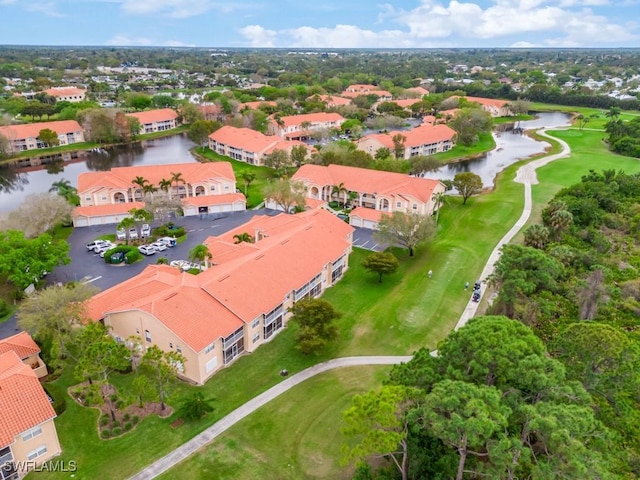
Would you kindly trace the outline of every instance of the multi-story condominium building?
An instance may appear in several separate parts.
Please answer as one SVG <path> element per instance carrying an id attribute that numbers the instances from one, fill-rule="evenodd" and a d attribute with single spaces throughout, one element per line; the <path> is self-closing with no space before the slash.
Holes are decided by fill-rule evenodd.
<path id="1" fill-rule="evenodd" d="M 143 350 L 154 344 L 163 350 L 180 352 L 185 358 L 180 373 L 185 379 L 201 385 L 219 370 L 228 365 L 245 352 L 251 352 L 271 339 L 285 327 L 290 316 L 289 307 L 301 299 L 316 297 L 340 279 L 348 267 L 348 258 L 351 251 L 353 228 L 325 210 L 314 210 L 295 215 L 256 216 L 243 225 L 219 237 L 212 237 L 205 241 L 212 256 L 212 265 L 198 275 L 193 275 L 165 265 L 149 265 L 142 273 L 93 297 L 87 304 L 90 319 L 104 322 L 119 342 L 134 336 L 140 337 Z M 252 241 L 237 243 L 237 237 L 247 233 Z"/>
<path id="2" fill-rule="evenodd" d="M 437 125 L 432 125 L 428 123 L 424 123 L 421 125 L 408 131 L 394 131 L 387 133 L 375 134 L 367 135 L 359 139 L 356 143 L 358 149 L 373 155 L 381 148 L 388 148 L 392 153 L 396 153 L 396 143 L 394 143 L 394 137 L 399 134 L 402 139 L 400 157 L 407 159 L 419 155 L 431 155 L 436 153 L 450 150 L 454 145 L 455 131 L 446 125 L 441 124 Z"/>
<path id="3" fill-rule="evenodd" d="M 280 118 L 272 117 L 268 126 L 268 134 L 275 135 L 289 139 L 301 139 L 308 138 L 313 132 L 322 131 L 328 131 L 332 129 L 339 129 L 346 119 L 337 113 L 319 112 L 321 113 L 313 113 L 279 117 Z"/>
<path id="4" fill-rule="evenodd" d="M 54 87 L 43 91 L 48 95 L 55 97 L 57 101 L 66 101 L 76 103 L 83 101 L 86 97 L 86 89 L 83 89 L 75 87 Z"/>
<path id="5" fill-rule="evenodd" d="M 135 118 L 140 122 L 142 128 L 140 132 L 144 134 L 169 130 L 177 127 L 177 122 L 178 114 L 173 110 L 169 108 L 165 108 L 163 109 L 159 109 L 127 114 L 127 116 Z"/>
<path id="6" fill-rule="evenodd" d="M 427 215 L 433 214 L 437 204 L 434 200 L 434 194 L 446 191 L 441 181 L 410 176 L 404 174 L 337 165 L 324 166 L 305 164 L 291 178 L 303 182 L 307 189 L 307 197 L 315 201 L 320 200 L 325 202 L 339 201 L 353 207 L 350 216 L 350 225 L 377 230 L 379 221 L 383 214 L 389 214 L 397 211 Z"/>
<path id="7" fill-rule="evenodd" d="M 263 165 L 265 157 L 276 150 L 281 150 L 291 153 L 292 148 L 297 145 L 304 146 L 308 154 L 314 149 L 299 141 L 282 139 L 281 137 L 265 135 L 257 131 L 247 128 L 238 128 L 231 126 L 224 126 L 209 136 L 209 148 L 219 154 L 227 156 L 234 159 L 254 165 Z"/>
<path id="8" fill-rule="evenodd" d="M 46 148 L 51 146 L 42 141 L 39 137 L 41 131 L 47 129 L 55 132 L 59 141 L 59 145 L 68 145 L 85 141 L 83 128 L 75 120 L 66 120 L 62 121 L 42 122 L 17 125 L 0 126 L 0 135 L 8 140 L 11 153 L 15 153 L 27 150 Z"/>
<path id="9" fill-rule="evenodd" d="M 210 163 L 191 163 L 112 168 L 109 172 L 83 172 L 78 178 L 78 193 L 81 205 L 74 210 L 72 216 L 75 227 L 104 224 L 119 223 L 134 208 L 143 208 L 144 192 L 143 187 L 138 183 L 133 183 L 137 178 L 142 183 L 154 187 L 156 191 L 165 191 L 175 197 L 182 199 L 183 212 L 186 216 L 206 213 L 240 211 L 246 208 L 246 200 L 243 194 L 236 191 L 236 180 L 230 162 L 214 162 Z"/>

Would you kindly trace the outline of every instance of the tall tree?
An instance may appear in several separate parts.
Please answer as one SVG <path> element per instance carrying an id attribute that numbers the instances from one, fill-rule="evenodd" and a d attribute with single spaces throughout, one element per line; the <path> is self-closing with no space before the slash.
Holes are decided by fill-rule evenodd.
<path id="1" fill-rule="evenodd" d="M 189 420 L 198 420 L 209 413 L 213 412 L 214 408 L 212 404 L 213 399 L 206 399 L 202 392 L 196 392 L 189 398 L 184 401 L 180 408 L 180 412 L 183 417 Z"/>
<path id="2" fill-rule="evenodd" d="M 252 172 L 248 170 L 242 170 L 240 173 L 240 177 L 241 177 L 244 183 L 244 191 L 246 197 L 248 194 L 248 189 L 250 185 L 256 178 L 256 173 Z"/>
<path id="3" fill-rule="evenodd" d="M 380 243 L 403 246 L 409 250 L 409 255 L 413 257 L 415 248 L 421 243 L 431 238 L 435 232 L 435 225 L 434 221 L 430 216 L 413 213 L 407 213 L 396 211 L 390 215 L 384 214 L 379 221 L 379 230 L 373 234 Z"/>
<path id="4" fill-rule="evenodd" d="M 397 133 L 392 138 L 395 159 L 403 158 L 404 154 L 406 138 L 403 134 Z"/>
<path id="5" fill-rule="evenodd" d="M 9 228 L 21 230 L 29 238 L 34 238 L 44 233 L 53 231 L 55 227 L 61 224 L 70 224 L 73 207 L 66 199 L 59 195 L 46 192 L 27 195 L 24 200 L 16 210 L 10 212 L 5 223 L 5 228 Z"/>
<path id="6" fill-rule="evenodd" d="M 453 119 L 447 124 L 456 131 L 456 142 L 466 146 L 470 146 L 478 141 L 480 133 L 486 133 L 490 131 L 493 124 L 493 120 L 490 114 L 479 108 L 464 108 L 457 112 Z"/>
<path id="7" fill-rule="evenodd" d="M 308 150 L 306 146 L 302 145 L 294 145 L 291 150 L 290 157 L 292 163 L 298 168 L 304 163 L 306 159 L 308 154 Z"/>
<path id="8" fill-rule="evenodd" d="M 391 274 L 395 272 L 399 265 L 398 259 L 390 252 L 373 252 L 367 256 L 363 262 L 363 267 L 370 272 L 378 274 L 378 283 L 381 283 L 383 274 Z"/>
<path id="9" fill-rule="evenodd" d="M 38 138 L 49 147 L 55 147 L 59 145 L 60 141 L 56 132 L 52 130 L 47 128 L 39 131 Z"/>
<path id="10" fill-rule="evenodd" d="M 354 446 L 344 445 L 342 449 L 346 462 L 354 460 L 359 463 L 364 461 L 372 455 L 390 457 L 400 473 L 403 480 L 408 479 L 408 435 L 411 422 L 409 415 L 410 411 L 418 406 L 422 396 L 420 390 L 401 386 L 384 386 L 381 390 L 369 392 L 363 395 L 356 395 L 352 400 L 352 406 L 343 413 L 343 434 L 349 438 L 357 438 L 358 442 Z"/>
<path id="11" fill-rule="evenodd" d="M 176 379 L 179 372 L 183 371 L 186 360 L 181 354 L 175 351 L 165 352 L 155 345 L 148 347 L 142 358 L 140 365 L 140 372 L 148 376 L 151 380 L 155 388 L 156 393 L 161 405 L 161 410 L 165 411 L 167 397 L 168 397 L 171 385 Z"/>
<path id="12" fill-rule="evenodd" d="M 453 187 L 459 192 L 463 199 L 463 206 L 466 202 L 471 196 L 479 194 L 482 190 L 483 184 L 480 176 L 472 172 L 462 172 L 464 173 L 459 173 L 454 176 Z"/>
<path id="13" fill-rule="evenodd" d="M 264 157 L 263 161 L 264 165 L 270 168 L 272 168 L 276 171 L 276 175 L 281 176 L 285 174 L 287 168 L 291 166 L 291 160 L 289 155 L 286 150 L 276 149 Z"/>
<path id="14" fill-rule="evenodd" d="M 249 243 L 253 243 L 254 241 L 254 237 L 249 234 L 250 233 L 244 232 L 242 233 L 233 235 L 234 241 L 235 244 L 244 243 L 244 242 Z"/>
<path id="15" fill-rule="evenodd" d="M 342 206 L 346 205 L 347 200 L 349 192 L 349 190 L 343 185 L 345 184 L 341 182 L 340 184 L 334 185 L 332 186 L 331 195 L 333 197 L 337 197 L 338 201 L 342 195 L 343 199 Z"/>
<path id="16" fill-rule="evenodd" d="M 439 219 L 439 215 L 440 209 L 445 203 L 447 198 L 445 192 L 435 192 L 434 194 L 433 192 L 431 199 L 434 205 L 434 209 L 436 213 L 435 223 L 437 224 Z"/>
<path id="17" fill-rule="evenodd" d="M 315 298 L 309 298 L 297 302 L 290 308 L 290 312 L 293 314 L 292 321 L 295 321 L 299 327 L 296 337 L 297 343 L 296 348 L 305 354 L 314 353 L 323 348 L 338 337 L 338 328 L 334 321 L 340 318 L 341 314 L 333 308 L 331 304 L 324 300 Z"/>
<path id="18" fill-rule="evenodd" d="M 263 194 L 266 199 L 272 199 L 285 213 L 292 213 L 296 209 L 304 209 L 306 202 L 306 188 L 303 182 L 291 180 L 287 178 L 282 178 L 270 182 L 264 187 Z"/>
<path id="19" fill-rule="evenodd" d="M 206 270 L 209 266 L 209 262 L 212 258 L 212 255 L 206 245 L 202 244 L 193 247 L 189 252 L 188 257 L 190 261 L 197 262 L 200 267 L 204 262 Z"/>
<path id="20" fill-rule="evenodd" d="M 222 126 L 220 122 L 207 120 L 197 120 L 189 125 L 188 136 L 192 141 L 200 146 L 203 152 L 208 142 L 208 137 Z"/>
<path id="21" fill-rule="evenodd" d="M 176 184 L 176 192 L 179 192 L 178 188 L 179 184 L 186 184 L 186 182 L 181 172 L 170 172 L 171 178 L 171 182 Z M 188 195 L 188 190 L 187 192 L 187 197 Z"/>
<path id="22" fill-rule="evenodd" d="M 85 302 L 99 290 L 88 284 L 77 283 L 66 286 L 50 286 L 25 299 L 20 305 L 18 312 L 18 325 L 33 335 L 43 345 L 49 345 L 50 350 L 46 352 L 50 366 L 56 368 L 62 366 L 63 361 L 70 352 L 70 348 L 76 336 L 80 331 L 79 326 L 86 322 L 87 318 L 85 307 Z"/>

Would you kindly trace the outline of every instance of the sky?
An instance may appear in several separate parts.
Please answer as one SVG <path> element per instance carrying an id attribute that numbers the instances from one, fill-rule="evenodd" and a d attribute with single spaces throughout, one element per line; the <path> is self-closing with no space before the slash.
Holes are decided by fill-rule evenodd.
<path id="1" fill-rule="evenodd" d="M 35 0 L 0 0 L 0 45 L 172 46 L 179 47 L 348 48 L 555 47 L 640 47 L 640 0 L 402 0 L 386 3 L 366 0 Z"/>

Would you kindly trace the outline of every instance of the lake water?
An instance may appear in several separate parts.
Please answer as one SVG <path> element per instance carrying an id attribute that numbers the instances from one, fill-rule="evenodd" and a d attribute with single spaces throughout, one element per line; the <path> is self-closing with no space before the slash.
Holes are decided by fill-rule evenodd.
<path id="1" fill-rule="evenodd" d="M 0 213 L 6 213 L 16 209 L 28 194 L 47 192 L 53 183 L 62 179 L 68 179 L 72 185 L 77 186 L 78 175 L 85 172 L 96 171 L 106 171 L 114 167 L 195 162 L 194 158 L 189 151 L 195 144 L 184 135 L 176 135 L 160 139 L 150 140 L 124 147 L 117 147 L 109 149 L 107 154 L 90 152 L 79 152 L 72 158 L 42 159 L 43 164 L 36 166 L 20 166 L 0 165 Z M 22 164 L 29 164 L 29 160 L 24 160 Z M 31 159 L 32 164 L 40 161 Z"/>
<path id="2" fill-rule="evenodd" d="M 523 134 L 512 133 L 512 125 L 505 125 L 505 131 L 494 131 L 494 138 L 496 142 L 496 149 L 478 158 L 461 162 L 446 165 L 434 172 L 425 173 L 424 177 L 445 180 L 452 180 L 457 173 L 472 172 L 480 176 L 485 187 L 493 186 L 496 175 L 510 165 L 528 157 L 543 152 L 548 145 L 546 142 L 538 142 Z M 565 113 L 558 112 L 538 113 L 537 119 L 518 122 L 514 126 L 524 129 L 561 127 L 569 125 L 570 115 Z"/>
<path id="3" fill-rule="evenodd" d="M 177 135 L 166 138 L 147 141 L 130 146 L 109 149 L 108 154 L 85 152 L 79 152 L 73 155 L 67 153 L 67 158 L 52 159 L 48 158 L 42 159 L 42 165 L 32 165 L 39 160 L 23 160 L 19 166 L 0 165 L 0 213 L 6 213 L 16 209 L 28 194 L 47 192 L 53 183 L 62 179 L 68 179 L 72 185 L 77 186 L 78 174 L 89 171 L 106 171 L 112 167 L 195 162 L 189 151 L 194 145 L 185 135 Z M 495 133 L 497 148 L 480 158 L 449 165 L 426 175 L 428 178 L 453 179 L 456 173 L 470 171 L 480 175 L 485 186 L 493 185 L 495 176 L 506 167 L 531 155 L 543 152 L 547 144 L 535 141 L 527 136 L 504 131 Z M 563 113 L 540 113 L 535 120 L 518 122 L 517 127 L 526 128 L 555 127 L 568 125 L 570 115 Z"/>

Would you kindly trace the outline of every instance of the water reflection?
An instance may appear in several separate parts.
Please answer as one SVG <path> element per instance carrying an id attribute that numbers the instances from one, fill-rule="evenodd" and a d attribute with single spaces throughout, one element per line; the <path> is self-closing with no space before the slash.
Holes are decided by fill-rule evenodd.
<path id="1" fill-rule="evenodd" d="M 7 194 L 13 193 L 17 191 L 24 191 L 24 188 L 29 182 L 27 175 L 19 172 L 18 168 L 9 164 L 0 164 L 0 193 Z"/>

